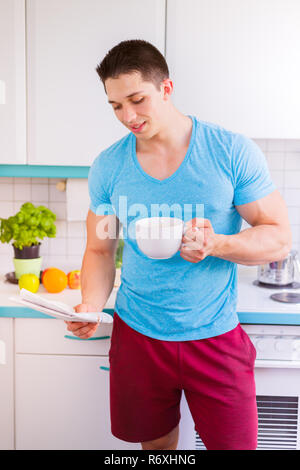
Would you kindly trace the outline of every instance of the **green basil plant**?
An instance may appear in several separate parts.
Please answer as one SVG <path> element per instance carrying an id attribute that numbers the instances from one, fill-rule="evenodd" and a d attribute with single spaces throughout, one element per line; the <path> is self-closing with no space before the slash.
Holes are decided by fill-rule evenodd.
<path id="1" fill-rule="evenodd" d="M 6 219 L 0 217 L 0 241 L 3 243 L 8 243 L 13 240 L 12 244 L 18 249 L 22 249 L 26 246 L 38 245 L 44 237 L 55 237 L 56 233 L 56 227 L 54 223 L 56 216 L 53 212 L 44 206 L 34 206 L 32 203 L 28 202 L 22 205 L 18 213 Z"/>
<path id="2" fill-rule="evenodd" d="M 122 264 L 122 260 L 124 244 L 124 240 L 121 238 L 120 237 L 116 253 L 115 262 L 116 269 L 117 268 L 121 268 Z"/>

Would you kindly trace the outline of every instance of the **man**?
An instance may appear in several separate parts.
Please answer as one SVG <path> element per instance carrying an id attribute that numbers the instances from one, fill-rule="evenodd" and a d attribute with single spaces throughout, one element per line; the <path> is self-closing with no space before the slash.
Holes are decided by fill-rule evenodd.
<path id="1" fill-rule="evenodd" d="M 110 354 L 110 390 L 112 433 L 118 438 L 131 442 L 141 442 L 143 449 L 176 449 L 178 441 L 179 405 L 183 389 L 199 435 L 208 449 L 256 449 L 257 415 L 254 376 L 255 350 L 249 338 L 239 324 L 236 312 L 237 282 L 237 264 L 256 265 L 284 258 L 291 248 L 291 235 L 285 203 L 270 178 L 264 156 L 254 141 L 218 126 L 181 113 L 171 102 L 173 86 L 165 59 L 155 47 L 145 41 L 132 40 L 122 42 L 110 50 L 97 69 L 109 101 L 117 118 L 131 132 L 96 157 L 89 174 L 90 208 L 87 218 L 87 244 L 82 267 L 82 303 L 75 309 L 80 312 L 102 310 L 113 288 L 115 273 L 114 258 L 118 242 L 118 229 L 121 221 L 125 234 L 121 285 L 116 300 Z M 127 230 L 128 226 L 138 219 L 137 203 L 148 210 L 148 216 L 153 216 L 153 206 L 164 205 L 191 209 L 183 217 L 188 226 L 180 252 L 168 260 L 155 260 L 148 258 L 139 250 L 135 239 Z M 93 335 L 98 325 L 68 322 L 68 329 L 81 338 L 87 338 Z M 104 221 L 117 224 L 117 236 L 104 239 L 96 231 Z M 242 217 L 251 227 L 240 232 Z M 127 211 L 121 210 L 120 200 L 126 198 Z M 203 215 L 196 211 L 195 205 L 203 208 Z"/>

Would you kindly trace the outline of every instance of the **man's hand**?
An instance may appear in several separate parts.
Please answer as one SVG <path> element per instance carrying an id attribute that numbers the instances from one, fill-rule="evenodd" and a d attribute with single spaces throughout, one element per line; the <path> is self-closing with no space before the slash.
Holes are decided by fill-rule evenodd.
<path id="1" fill-rule="evenodd" d="M 199 218 L 195 218 L 186 223 L 187 229 L 182 239 L 183 245 L 180 252 L 180 256 L 184 259 L 193 263 L 197 263 L 202 260 L 209 255 L 214 255 L 214 251 L 217 245 L 219 236 L 214 232 L 211 222 L 207 219 Z"/>
<path id="2" fill-rule="evenodd" d="M 93 336 L 97 329 L 100 322 L 95 323 L 91 322 L 74 322 L 64 321 L 68 325 L 67 330 L 72 332 L 76 336 L 82 339 L 87 339 L 92 336 Z M 74 308 L 77 313 L 81 313 L 94 312 L 98 311 L 97 307 L 90 304 L 80 304 L 74 307 Z"/>

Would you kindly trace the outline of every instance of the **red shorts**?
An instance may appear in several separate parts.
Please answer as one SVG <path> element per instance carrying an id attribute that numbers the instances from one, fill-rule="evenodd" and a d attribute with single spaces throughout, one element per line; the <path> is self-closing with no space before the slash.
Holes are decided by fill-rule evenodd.
<path id="1" fill-rule="evenodd" d="M 195 428 L 208 450 L 254 450 L 257 445 L 257 411 L 254 372 L 255 349 L 246 333 L 240 325 L 225 334 L 206 339 L 186 341 L 163 341 L 148 337 L 132 329 L 115 312 L 110 353 L 110 401 L 112 434 L 122 440 L 132 442 L 142 442 L 156 439 L 167 434 L 178 425 L 180 418 L 180 400 L 183 389 L 195 424 Z"/>

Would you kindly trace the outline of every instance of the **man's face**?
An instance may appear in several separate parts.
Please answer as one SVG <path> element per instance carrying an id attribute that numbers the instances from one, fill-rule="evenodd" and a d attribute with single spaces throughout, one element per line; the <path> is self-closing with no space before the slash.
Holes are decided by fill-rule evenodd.
<path id="1" fill-rule="evenodd" d="M 119 121 L 140 139 L 149 139 L 159 131 L 166 101 L 164 98 L 164 86 L 159 92 L 152 82 L 144 81 L 139 72 L 128 74 L 123 74 L 116 78 L 110 78 L 105 81 L 105 86 L 109 102 L 110 102 Z"/>

